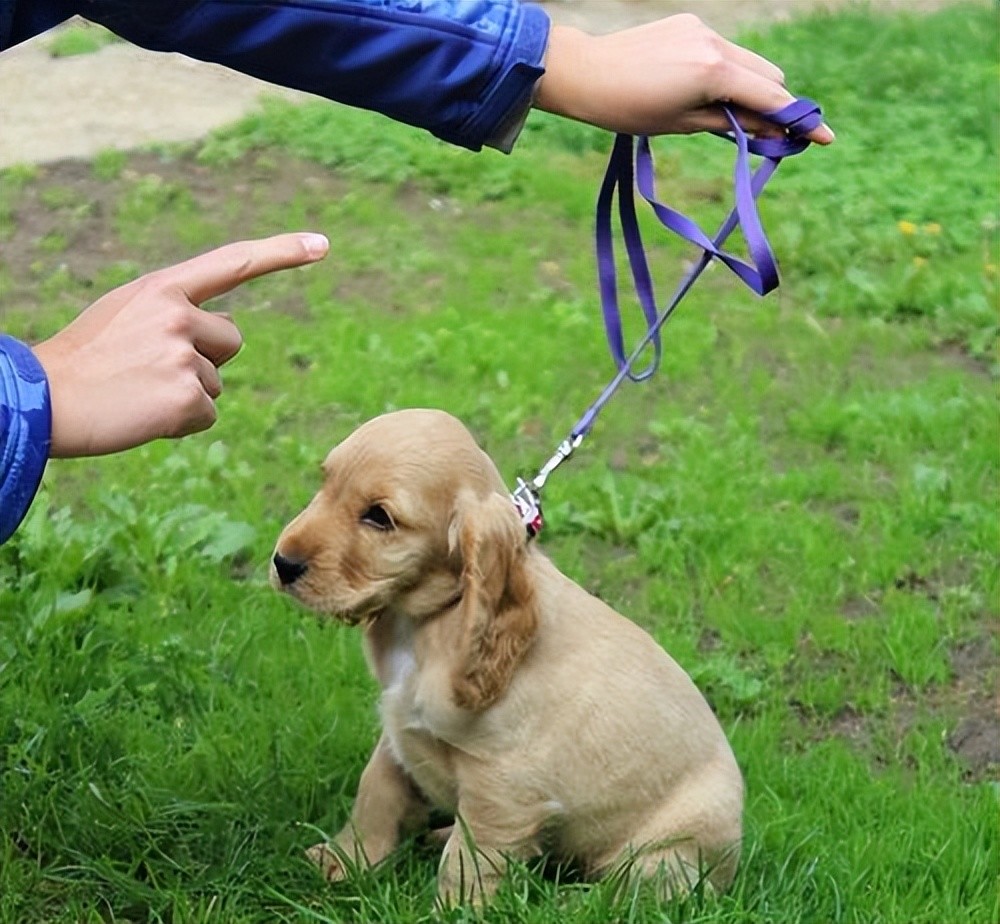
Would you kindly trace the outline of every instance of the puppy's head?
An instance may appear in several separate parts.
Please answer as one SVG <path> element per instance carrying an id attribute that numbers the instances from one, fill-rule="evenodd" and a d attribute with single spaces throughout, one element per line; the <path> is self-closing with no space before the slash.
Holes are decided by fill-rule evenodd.
<path id="1" fill-rule="evenodd" d="M 454 683 L 456 703 L 466 708 L 482 708 L 499 697 L 534 634 L 537 622 L 534 592 L 525 568 L 526 534 L 497 469 L 460 422 L 441 411 L 411 410 L 388 414 L 368 422 L 331 451 L 323 465 L 324 482 L 320 492 L 280 535 L 270 569 L 272 584 L 318 612 L 354 624 L 376 619 L 388 612 L 418 621 L 453 609 L 463 621 L 464 651 L 457 653 Z"/>

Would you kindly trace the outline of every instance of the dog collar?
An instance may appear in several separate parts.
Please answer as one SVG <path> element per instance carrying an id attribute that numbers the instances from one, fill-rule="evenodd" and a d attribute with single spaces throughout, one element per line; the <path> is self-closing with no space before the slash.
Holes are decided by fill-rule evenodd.
<path id="1" fill-rule="evenodd" d="M 530 483 L 519 477 L 514 492 L 510 495 L 525 527 L 529 541 L 534 538 L 541 530 L 544 524 L 541 505 L 541 491 L 552 472 L 565 461 L 568 460 L 582 441 L 583 434 L 570 436 L 558 446 L 555 452 Z"/>

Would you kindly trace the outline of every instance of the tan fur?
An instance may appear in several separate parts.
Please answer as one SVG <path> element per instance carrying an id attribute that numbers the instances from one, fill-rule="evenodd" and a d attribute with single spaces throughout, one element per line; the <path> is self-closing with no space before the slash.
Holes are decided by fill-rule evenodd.
<path id="1" fill-rule="evenodd" d="M 733 754 L 709 706 L 680 667 L 643 631 L 561 574 L 526 537 L 497 469 L 458 421 L 443 412 L 412 409 L 370 420 L 331 452 L 324 464 L 325 484 L 310 504 L 280 535 L 276 553 L 307 565 L 304 575 L 282 588 L 318 612 L 364 626 L 366 654 L 382 689 L 383 735 L 363 776 L 351 819 L 331 845 L 317 845 L 309 853 L 330 879 L 344 878 L 352 863 L 376 864 L 388 856 L 404 833 L 426 824 L 429 806 L 456 813 L 458 821 L 445 844 L 438 877 L 442 900 L 481 899 L 493 892 L 509 857 L 528 858 L 546 850 L 579 863 L 593 877 L 627 866 L 639 875 L 657 875 L 667 892 L 683 891 L 703 876 L 716 890 L 727 887 L 735 872 L 741 836 L 743 785 Z M 396 528 L 381 532 L 361 520 L 373 503 L 391 513 Z"/>
<path id="2" fill-rule="evenodd" d="M 457 549 L 463 564 L 461 582 L 462 600 L 459 617 L 465 628 L 464 657 L 460 662 L 454 681 L 456 704 L 464 709 L 479 711 L 493 704 L 508 686 L 514 670 L 532 641 L 538 626 L 537 601 L 525 566 L 527 555 L 523 526 L 510 516 L 510 499 L 494 493 L 481 501 L 466 493 L 461 498 L 452 521 L 453 547 Z"/>

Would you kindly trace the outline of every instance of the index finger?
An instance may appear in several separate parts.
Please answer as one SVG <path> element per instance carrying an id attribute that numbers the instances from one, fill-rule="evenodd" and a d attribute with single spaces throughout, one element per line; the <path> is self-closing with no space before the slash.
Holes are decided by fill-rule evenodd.
<path id="1" fill-rule="evenodd" d="M 271 272 L 300 266 L 315 262 L 324 257 L 329 249 L 329 242 L 324 235 L 312 233 L 289 233 L 262 239 L 244 241 L 228 244 L 161 271 L 162 277 L 179 286 L 193 304 L 200 306 L 203 302 L 228 292 L 248 281 Z"/>

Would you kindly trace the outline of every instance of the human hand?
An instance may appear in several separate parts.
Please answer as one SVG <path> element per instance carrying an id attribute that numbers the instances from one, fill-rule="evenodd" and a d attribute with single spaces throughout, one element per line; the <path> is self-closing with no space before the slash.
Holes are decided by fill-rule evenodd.
<path id="1" fill-rule="evenodd" d="M 161 437 L 179 437 L 209 428 L 216 420 L 215 401 L 222 389 L 218 368 L 233 357 L 242 346 L 242 336 L 228 315 L 203 311 L 201 304 L 261 275 L 314 262 L 326 255 L 329 244 L 323 235 L 296 233 L 230 244 L 168 268 L 150 273 L 103 296 L 62 330 L 33 349 L 49 380 L 52 415 L 51 457 L 70 457 L 100 455 L 124 450 Z"/>
<path id="2" fill-rule="evenodd" d="M 753 135 L 779 135 L 782 130 L 760 114 L 779 110 L 795 99 L 785 87 L 782 71 L 764 58 L 723 38 L 694 15 L 681 14 L 604 36 L 591 36 L 570 27 L 552 26 L 545 65 L 546 71 L 538 86 L 535 107 L 617 132 L 648 135 L 731 130 L 720 103 L 731 104 L 742 127 Z M 811 141 L 827 145 L 835 139 L 832 131 L 824 124 L 805 135 Z"/>

